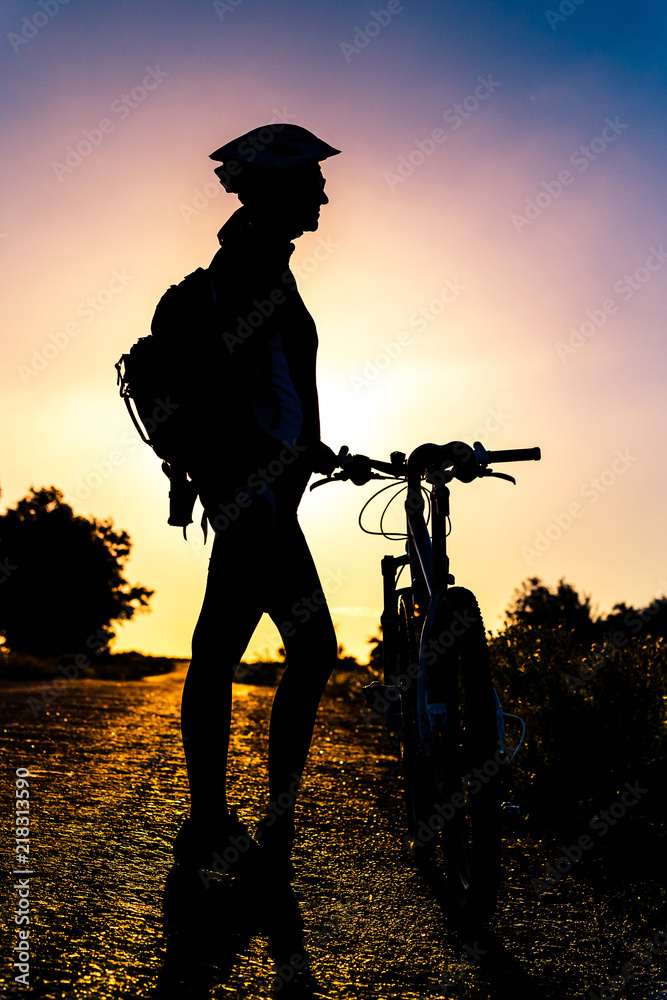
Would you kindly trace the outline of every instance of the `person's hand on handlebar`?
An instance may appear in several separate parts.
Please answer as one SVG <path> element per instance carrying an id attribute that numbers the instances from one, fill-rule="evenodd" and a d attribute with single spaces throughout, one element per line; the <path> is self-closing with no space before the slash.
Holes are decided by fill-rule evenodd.
<path id="1" fill-rule="evenodd" d="M 321 441 L 319 441 L 313 446 L 310 458 L 313 472 L 330 477 L 339 465 L 339 459 L 332 449 Z"/>

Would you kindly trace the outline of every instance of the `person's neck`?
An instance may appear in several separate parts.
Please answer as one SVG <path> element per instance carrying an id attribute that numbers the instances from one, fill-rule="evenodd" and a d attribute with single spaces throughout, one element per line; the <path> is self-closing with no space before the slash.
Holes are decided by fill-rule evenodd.
<path id="1" fill-rule="evenodd" d="M 237 247 L 244 246 L 251 250 L 290 256 L 294 249 L 294 244 L 290 241 L 297 236 L 291 236 L 289 227 L 279 225 L 264 214 L 250 211 L 247 207 L 241 206 L 227 221 L 218 233 L 218 240 L 221 246 Z"/>
<path id="2" fill-rule="evenodd" d="M 248 210 L 247 218 L 248 230 L 254 238 L 266 244 L 286 246 L 293 240 L 302 235 L 301 231 L 283 217 L 271 214 L 265 211 L 254 211 Z"/>

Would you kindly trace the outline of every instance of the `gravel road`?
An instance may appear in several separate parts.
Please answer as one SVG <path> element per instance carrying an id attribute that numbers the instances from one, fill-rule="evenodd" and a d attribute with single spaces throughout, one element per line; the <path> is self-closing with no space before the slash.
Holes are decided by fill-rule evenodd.
<path id="1" fill-rule="evenodd" d="M 366 719 L 358 704 L 326 696 L 319 716 L 301 800 L 292 892 L 272 896 L 229 878 L 208 886 L 172 867 L 171 842 L 187 809 L 187 783 L 179 731 L 179 706 L 185 663 L 174 673 L 126 683 L 81 679 L 64 682 L 42 710 L 44 683 L 3 682 L 0 733 L 4 761 L 2 914 L 0 996 L 71 1000 L 285 996 L 360 1000 L 427 997 L 455 1000 L 502 997 L 570 1000 L 617 995 L 607 984 L 626 969 L 625 998 L 667 998 L 667 947 L 642 962 L 632 951 L 665 927 L 645 901 L 659 896 L 659 888 L 644 870 L 622 875 L 594 852 L 540 897 L 530 884 L 559 853 L 559 840 L 514 829 L 506 835 L 500 905 L 489 936 L 464 942 L 449 928 L 436 891 L 411 865 L 401 842 L 401 796 L 398 766 L 379 722 Z M 273 688 L 236 685 L 229 795 L 244 822 L 255 823 L 266 800 L 267 725 Z M 17 938 L 12 816 L 17 767 L 30 773 L 30 988 L 15 983 L 11 957 Z"/>

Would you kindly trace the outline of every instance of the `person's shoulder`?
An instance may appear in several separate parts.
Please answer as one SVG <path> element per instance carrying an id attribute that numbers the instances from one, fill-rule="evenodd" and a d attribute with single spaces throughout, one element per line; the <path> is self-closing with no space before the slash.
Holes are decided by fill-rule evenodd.
<path id="1" fill-rule="evenodd" d="M 247 240 L 249 233 L 249 214 L 246 206 L 241 206 L 226 221 L 217 234 L 218 241 L 222 250 L 232 250 Z"/>

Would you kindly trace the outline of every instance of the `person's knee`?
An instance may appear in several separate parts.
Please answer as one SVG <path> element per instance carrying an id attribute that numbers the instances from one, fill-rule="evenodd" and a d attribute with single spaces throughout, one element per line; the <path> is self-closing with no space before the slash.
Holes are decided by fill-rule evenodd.
<path id="1" fill-rule="evenodd" d="M 338 650 L 338 643 L 334 628 L 329 617 L 328 624 L 322 628 L 320 642 L 317 647 L 319 654 L 317 658 L 317 670 L 325 683 L 331 675 L 337 662 Z"/>
<path id="2" fill-rule="evenodd" d="M 330 674 L 334 667 L 338 656 L 338 643 L 333 624 L 332 624 L 327 638 L 326 645 L 328 653 L 327 658 L 330 662 Z"/>
<path id="3" fill-rule="evenodd" d="M 326 682 L 335 667 L 338 653 L 338 644 L 333 624 L 326 608 L 322 608 L 324 613 L 320 616 L 314 616 L 300 627 L 295 628 L 288 637 L 284 636 L 287 663 L 299 672 L 303 671 L 312 678 L 315 674 Z"/>
<path id="4" fill-rule="evenodd" d="M 192 660 L 202 657 L 208 657 L 213 647 L 214 632 L 205 621 L 200 619 L 194 630 L 191 643 Z"/>
<path id="5" fill-rule="evenodd" d="M 296 627 L 292 639 L 292 646 L 300 646 L 312 650 L 317 649 L 319 656 L 335 660 L 337 655 L 337 640 L 334 628 L 328 608 L 325 604 L 316 610 L 307 621 Z"/>

